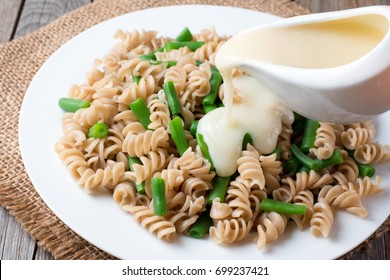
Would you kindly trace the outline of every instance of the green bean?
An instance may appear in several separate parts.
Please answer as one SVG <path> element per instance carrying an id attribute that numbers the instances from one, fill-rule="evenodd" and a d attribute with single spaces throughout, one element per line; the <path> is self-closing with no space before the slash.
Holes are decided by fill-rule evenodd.
<path id="1" fill-rule="evenodd" d="M 138 99 L 130 104 L 130 108 L 139 121 L 144 127 L 146 129 L 148 129 L 149 124 L 151 123 L 150 118 L 150 111 L 148 107 L 146 105 L 144 101 L 140 98 L 138 98 Z"/>
<path id="2" fill-rule="evenodd" d="M 163 84 L 163 89 L 167 99 L 169 110 L 170 108 L 171 115 L 176 115 L 180 113 L 181 112 L 181 108 L 180 103 L 176 94 L 176 90 L 175 89 L 174 84 L 172 81 L 168 81 Z"/>
<path id="3" fill-rule="evenodd" d="M 200 47 L 206 43 L 202 41 L 178 42 L 176 41 L 170 41 L 172 42 L 166 42 L 165 45 L 165 50 L 167 51 L 171 51 L 175 49 L 179 49 L 186 46 L 187 47 L 193 52 Z"/>
<path id="4" fill-rule="evenodd" d="M 133 82 L 137 84 L 138 86 L 139 84 L 139 83 L 142 77 L 138 75 L 139 76 L 132 75 L 132 78 Z"/>
<path id="5" fill-rule="evenodd" d="M 191 135 L 195 137 L 196 137 L 197 128 L 199 121 L 200 120 L 194 120 L 191 122 L 190 131 Z"/>
<path id="6" fill-rule="evenodd" d="M 171 133 L 172 138 L 181 157 L 185 152 L 190 146 L 185 136 L 184 129 L 182 124 L 182 120 L 180 117 L 176 117 L 171 121 L 169 122 L 169 126 Z"/>
<path id="7" fill-rule="evenodd" d="M 204 211 L 196 221 L 190 228 L 188 233 L 191 237 L 198 238 L 202 238 L 208 233 L 209 229 L 213 224 L 212 218 L 210 217 L 209 212 L 210 211 Z"/>
<path id="8" fill-rule="evenodd" d="M 152 199 L 153 197 L 154 214 L 157 216 L 165 216 L 168 212 L 166 200 L 165 191 L 166 188 L 164 179 L 162 178 L 153 178 L 151 179 Z"/>
<path id="9" fill-rule="evenodd" d="M 246 133 L 243 138 L 242 146 L 242 150 L 246 150 L 247 149 L 247 145 L 250 144 L 252 144 L 253 141 L 251 135 L 248 133 Z"/>
<path id="10" fill-rule="evenodd" d="M 219 71 L 215 67 L 211 66 L 210 68 L 211 72 L 211 77 L 209 81 L 210 85 L 210 91 L 208 95 L 206 95 L 202 101 L 202 104 L 205 105 L 210 105 L 215 104 L 215 102 L 217 98 L 219 92 L 219 88 L 222 82 L 222 77 Z"/>
<path id="11" fill-rule="evenodd" d="M 220 202 L 224 202 L 227 190 L 230 180 L 230 176 L 228 177 L 221 177 L 217 175 L 216 175 L 212 181 L 212 185 L 213 187 L 210 191 L 207 201 L 210 206 L 215 198 L 219 198 Z"/>
<path id="12" fill-rule="evenodd" d="M 306 205 L 301 205 L 288 203 L 275 200 L 266 198 L 261 201 L 260 206 L 260 210 L 268 212 L 276 212 L 280 214 L 290 214 L 294 215 L 295 214 L 300 215 L 304 215 L 306 212 Z"/>
<path id="13" fill-rule="evenodd" d="M 281 156 L 281 147 L 280 146 L 276 146 L 276 147 L 273 153 L 277 154 L 276 155 L 276 160 L 280 160 Z"/>
<path id="14" fill-rule="evenodd" d="M 106 125 L 104 123 L 98 122 L 99 123 L 95 123 L 92 127 L 89 128 L 88 133 L 88 137 L 97 138 L 101 138 L 105 137 L 108 133 L 108 129 Z"/>
<path id="15" fill-rule="evenodd" d="M 299 173 L 305 172 L 305 173 L 309 174 L 310 173 L 310 169 L 307 167 L 303 165 L 302 165 L 300 169 L 299 168 Z"/>
<path id="16" fill-rule="evenodd" d="M 197 144 L 198 144 L 204 157 L 208 160 L 211 165 L 211 168 L 213 171 L 214 167 L 213 162 L 211 158 L 207 144 L 205 142 L 202 134 L 196 133 Z"/>
<path id="17" fill-rule="evenodd" d="M 354 156 L 354 151 L 350 150 L 347 150 L 349 157 L 351 157 L 355 162 L 358 168 L 359 172 L 359 173 L 363 178 L 367 176 L 371 178 L 372 177 L 374 176 L 376 171 L 374 167 L 372 165 L 368 164 L 363 164 L 357 161 Z"/>
<path id="18" fill-rule="evenodd" d="M 82 108 L 86 108 L 90 107 L 90 102 L 87 100 L 81 100 L 69 98 L 62 98 L 60 99 L 59 99 L 58 103 L 61 109 L 62 109 L 66 112 L 75 112 L 80 109 Z"/>
<path id="19" fill-rule="evenodd" d="M 128 156 L 128 162 L 130 170 L 134 172 L 133 164 L 137 164 L 142 165 L 142 163 L 139 158 L 135 157 Z M 137 193 L 141 194 L 145 194 L 146 193 L 145 188 L 145 182 L 143 182 L 139 184 L 136 184 L 136 189 Z"/>
<path id="20" fill-rule="evenodd" d="M 306 119 L 305 121 L 305 125 L 300 149 L 301 147 L 302 152 L 307 153 L 308 153 L 310 148 L 313 148 L 317 130 L 320 126 L 319 122 L 310 119 Z"/>
<path id="21" fill-rule="evenodd" d="M 196 60 L 195 63 L 196 66 L 200 66 L 203 62 L 199 60 Z"/>
<path id="22" fill-rule="evenodd" d="M 153 53 L 141 55 L 140 58 L 143 60 L 148 60 L 146 61 L 155 60 L 153 61 L 157 60 L 155 53 L 153 51 Z"/>
<path id="23" fill-rule="evenodd" d="M 297 144 L 293 144 L 290 149 L 292 153 L 303 165 L 312 170 L 317 171 L 329 166 L 341 163 L 343 162 L 343 158 L 341 153 L 339 149 L 337 149 L 333 152 L 332 156 L 328 159 L 322 160 L 316 159 L 312 159 L 304 154 L 296 145 Z"/>
<path id="24" fill-rule="evenodd" d="M 217 105 L 215 104 L 211 104 L 209 105 L 203 105 L 203 110 L 205 114 L 206 114 L 216 109 L 217 109 Z"/>
<path id="25" fill-rule="evenodd" d="M 165 67 L 169 68 L 173 66 L 176 66 L 177 65 L 177 61 L 167 61 L 167 66 Z"/>
<path id="26" fill-rule="evenodd" d="M 175 39 L 176 41 L 181 42 L 187 42 L 192 40 L 193 38 L 191 31 L 187 28 L 189 27 L 185 27 L 177 36 Z"/>
<path id="27" fill-rule="evenodd" d="M 283 163 L 283 168 L 284 172 L 288 174 L 293 173 L 293 174 L 297 173 L 301 166 L 301 164 L 299 160 L 297 158 L 293 157 L 292 158 L 288 160 Z"/>

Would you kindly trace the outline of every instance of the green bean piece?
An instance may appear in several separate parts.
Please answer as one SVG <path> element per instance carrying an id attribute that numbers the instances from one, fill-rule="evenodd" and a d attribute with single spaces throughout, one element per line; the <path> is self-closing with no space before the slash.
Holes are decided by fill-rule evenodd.
<path id="1" fill-rule="evenodd" d="M 199 121 L 200 120 L 194 120 L 191 122 L 190 131 L 191 135 L 195 137 L 196 137 L 197 128 Z"/>
<path id="2" fill-rule="evenodd" d="M 304 121 L 307 119 L 298 113 L 294 112 L 294 122 Z"/>
<path id="3" fill-rule="evenodd" d="M 149 60 L 149 64 L 152 65 L 158 65 L 162 63 L 164 61 L 153 60 Z"/>
<path id="4" fill-rule="evenodd" d="M 139 76 L 132 75 L 132 78 L 133 82 L 137 84 L 138 86 L 139 84 L 139 83 L 142 77 L 138 75 Z"/>
<path id="5" fill-rule="evenodd" d="M 319 170 L 320 170 L 329 166 L 331 166 L 342 163 L 344 160 L 341 152 L 339 149 L 335 149 L 331 157 L 327 159 L 323 160 L 315 159 L 316 162 L 317 160 L 320 164 L 321 165 Z"/>
<path id="6" fill-rule="evenodd" d="M 181 112 L 181 108 L 180 103 L 176 94 L 176 90 L 175 89 L 174 84 L 172 81 L 168 81 L 163 84 L 163 89 L 167 99 L 169 110 L 170 108 L 171 115 L 176 115 L 180 113 Z"/>
<path id="7" fill-rule="evenodd" d="M 246 133 L 243 138 L 242 146 L 242 150 L 246 150 L 247 149 L 247 145 L 250 144 L 252 144 L 253 140 L 250 134 L 248 133 Z"/>
<path id="8" fill-rule="evenodd" d="M 294 133 L 298 133 L 300 134 L 304 132 L 304 131 L 305 126 L 306 118 L 295 112 L 294 113 L 294 121 L 292 125 L 292 126 Z"/>
<path id="9" fill-rule="evenodd" d="M 157 59 L 155 54 L 153 51 L 153 53 L 141 55 L 140 58 L 140 59 L 149 61 L 152 60 L 156 61 Z"/>
<path id="10" fill-rule="evenodd" d="M 170 41 L 172 42 L 166 42 L 165 45 L 165 50 L 167 51 L 171 51 L 175 49 L 179 49 L 186 46 L 187 47 L 193 52 L 200 47 L 206 43 L 202 41 L 178 42 L 176 41 Z"/>
<path id="11" fill-rule="evenodd" d="M 66 112 L 75 112 L 80 109 L 82 108 L 86 108 L 90 107 L 90 102 L 87 100 L 81 100 L 69 98 L 62 98 L 60 99 L 59 99 L 58 103 L 61 109 L 62 109 Z"/>
<path id="12" fill-rule="evenodd" d="M 187 28 L 189 27 L 185 27 L 177 36 L 175 39 L 176 41 L 181 42 L 187 42 L 192 40 L 193 38 L 191 31 Z"/>
<path id="13" fill-rule="evenodd" d="M 106 125 L 104 123 L 98 122 L 99 123 L 95 123 L 92 127 L 89 128 L 88 133 L 88 137 L 95 138 L 101 138 L 105 137 L 108 133 L 108 129 Z"/>
<path id="14" fill-rule="evenodd" d="M 215 169 L 214 168 L 213 162 L 211 158 L 207 144 L 205 142 L 202 134 L 196 133 L 197 144 L 198 144 L 204 157 L 208 160 L 211 165 L 211 170 Z"/>
<path id="15" fill-rule="evenodd" d="M 310 169 L 307 167 L 303 165 L 302 165 L 300 169 L 299 168 L 299 173 L 305 172 L 305 173 L 309 174 L 310 173 Z"/>
<path id="16" fill-rule="evenodd" d="M 200 66 L 203 62 L 199 60 L 196 60 L 195 63 L 196 66 Z"/>
<path id="17" fill-rule="evenodd" d="M 203 110 L 205 114 L 206 114 L 216 109 L 217 109 L 217 105 L 215 104 L 211 104 L 209 105 L 203 105 Z"/>
<path id="18" fill-rule="evenodd" d="M 209 81 L 210 85 L 210 91 L 208 95 L 206 95 L 202 101 L 202 103 L 205 107 L 205 105 L 210 105 L 215 104 L 215 102 L 218 96 L 220 86 L 222 82 L 222 77 L 220 73 L 217 68 L 216 68 L 212 66 L 210 67 L 211 73 L 211 77 Z"/>
<path id="19" fill-rule="evenodd" d="M 185 152 L 189 147 L 190 147 L 185 135 L 184 130 L 182 123 L 182 119 L 180 117 L 176 117 L 171 121 L 169 122 L 169 126 L 171 133 L 172 138 L 181 157 Z"/>
<path id="20" fill-rule="evenodd" d="M 210 191 L 207 201 L 210 206 L 215 198 L 219 198 L 220 202 L 224 202 L 227 190 L 230 180 L 230 176 L 226 177 L 221 177 L 217 175 L 216 175 L 212 181 L 212 185 L 213 187 Z"/>
<path id="21" fill-rule="evenodd" d="M 372 165 L 368 164 L 363 164 L 357 161 L 354 156 L 354 151 L 346 149 L 350 158 L 352 158 L 355 162 L 358 168 L 359 172 L 359 173 L 363 178 L 367 176 L 371 178 L 372 177 L 375 175 L 376 171 L 374 167 Z"/>
<path id="22" fill-rule="evenodd" d="M 359 164 L 361 163 L 357 164 L 359 172 L 359 173 L 363 178 L 367 176 L 367 177 L 371 177 L 370 178 L 374 176 L 376 171 L 374 167 L 368 164 Z"/>
<path id="23" fill-rule="evenodd" d="M 168 212 L 166 200 L 165 191 L 166 188 L 164 179 L 162 178 L 153 178 L 151 179 L 152 199 L 153 197 L 154 214 L 157 216 L 165 216 Z"/>
<path id="24" fill-rule="evenodd" d="M 277 154 L 276 155 L 276 160 L 280 160 L 281 156 L 281 147 L 280 146 L 276 146 L 276 147 L 273 153 Z"/>
<path id="25" fill-rule="evenodd" d="M 343 162 L 343 158 L 341 153 L 339 149 L 337 149 L 333 152 L 332 156 L 328 159 L 322 160 L 316 159 L 312 159 L 304 154 L 296 145 L 297 144 L 293 144 L 290 149 L 292 153 L 303 165 L 312 170 L 317 171 L 329 166 L 341 163 Z"/>
<path id="26" fill-rule="evenodd" d="M 128 162 L 130 170 L 134 172 L 133 164 L 136 164 L 143 165 L 139 158 L 137 157 L 133 157 L 129 156 L 128 158 Z M 136 189 L 137 193 L 142 194 L 146 194 L 145 187 L 145 182 L 143 182 L 139 184 L 136 184 Z"/>
<path id="27" fill-rule="evenodd" d="M 289 174 L 292 173 L 294 174 L 297 173 L 301 166 L 302 166 L 300 162 L 297 158 L 294 157 L 290 159 L 283 163 L 283 168 L 284 172 Z"/>
<path id="28" fill-rule="evenodd" d="M 294 215 L 295 214 L 300 215 L 304 215 L 306 212 L 306 205 L 301 205 L 288 203 L 275 200 L 266 198 L 265 200 L 264 198 L 260 204 L 260 210 L 268 212 L 276 212 L 280 214 L 290 214 Z"/>
<path id="29" fill-rule="evenodd" d="M 310 119 L 306 119 L 305 121 L 305 125 L 300 149 L 301 147 L 302 152 L 307 153 L 308 153 L 310 148 L 313 148 L 317 130 L 320 126 L 319 122 Z"/>
<path id="30" fill-rule="evenodd" d="M 204 211 L 199 217 L 195 223 L 190 227 L 189 232 L 189 236 L 196 238 L 202 238 L 208 233 L 209 229 L 213 224 L 212 218 L 210 217 L 209 212 L 210 211 Z"/>
<path id="31" fill-rule="evenodd" d="M 169 68 L 173 66 L 176 66 L 177 65 L 177 61 L 167 61 L 167 66 L 165 67 Z"/>
<path id="32" fill-rule="evenodd" d="M 131 103 L 129 107 L 133 112 L 139 121 L 144 127 L 146 129 L 148 129 L 149 124 L 151 123 L 150 118 L 150 111 L 148 107 L 146 105 L 144 101 L 140 98 L 137 99 L 137 100 Z"/>
<path id="33" fill-rule="evenodd" d="M 224 107 L 224 105 L 222 101 L 219 100 L 216 102 L 217 106 L 218 107 Z"/>

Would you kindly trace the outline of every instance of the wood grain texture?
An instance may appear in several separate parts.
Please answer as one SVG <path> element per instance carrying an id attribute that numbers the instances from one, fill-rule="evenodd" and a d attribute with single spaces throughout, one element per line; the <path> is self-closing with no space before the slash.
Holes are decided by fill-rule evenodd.
<path id="1" fill-rule="evenodd" d="M 54 20 L 64 14 L 80 6 L 90 3 L 90 0 L 0 0 L 0 43 L 28 34 Z M 0 207 L 0 259 L 53 259 L 52 255 L 45 249 L 37 245 L 35 241 L 29 236 L 6 210 Z M 390 0 L 296 0 L 294 1 L 313 12 L 323 12 L 372 5 L 390 5 Z M 371 250 L 357 252 L 352 259 L 362 260 L 373 259 L 390 259 L 390 231 L 381 237 L 370 241 Z"/>
<path id="2" fill-rule="evenodd" d="M 22 6 L 22 0 L 0 0 L 0 43 L 4 43 L 10 40 L 13 34 L 12 34 L 16 24 L 19 12 Z"/>
<path id="3" fill-rule="evenodd" d="M 372 5 L 390 5 L 390 0 L 334 0 L 295 0 L 295 2 L 304 7 L 309 9 L 313 13 L 321 12 L 325 12 L 345 9 L 354 8 Z"/>
<path id="4" fill-rule="evenodd" d="M 62 15 L 79 7 L 83 5 L 88 4 L 92 0 L 30 0 L 25 0 L 25 2 L 18 25 L 15 34 L 15 38 L 25 35 L 32 32 L 40 27 L 45 25 L 51 22 Z"/>
<path id="5" fill-rule="evenodd" d="M 7 213 L 6 212 L 7 216 L 5 216 L 5 210 L 1 207 L 0 215 L 2 224 L 6 225 L 5 231 L 1 233 L 1 252 L 0 259 L 7 260 L 12 260 L 10 259 L 19 260 L 26 260 L 33 259 L 34 250 L 35 246 L 35 240 L 30 237 L 30 235 L 25 232 L 15 220 L 12 216 Z"/>

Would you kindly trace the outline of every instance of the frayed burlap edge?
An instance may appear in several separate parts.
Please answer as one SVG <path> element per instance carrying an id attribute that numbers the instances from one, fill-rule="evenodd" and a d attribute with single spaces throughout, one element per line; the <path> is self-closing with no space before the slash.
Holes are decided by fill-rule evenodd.
<path id="1" fill-rule="evenodd" d="M 39 68 L 52 53 L 67 41 L 84 30 L 102 21 L 133 11 L 160 6 L 186 4 L 207 4 L 227 6 L 233 6 L 257 10 L 285 17 L 293 16 L 308 13 L 308 11 L 288 0 L 250 0 L 246 1 L 232 0 L 191 0 L 178 1 L 168 0 L 136 0 L 132 1 L 120 0 L 100 0 L 76 10 L 60 18 L 54 22 L 29 35 L 0 46 L 0 140 L 0 204 L 8 210 L 31 236 L 37 240 L 39 245 L 44 247 L 53 254 L 55 259 L 113 259 L 114 257 L 97 248 L 77 235 L 55 216 L 38 195 L 32 185 L 24 168 L 19 151 L 17 130 L 19 110 L 26 90 L 33 77 Z M 384 230 L 388 231 L 389 225 L 388 220 Z M 351 254 L 360 248 L 368 247 L 364 245 L 354 250 Z"/>

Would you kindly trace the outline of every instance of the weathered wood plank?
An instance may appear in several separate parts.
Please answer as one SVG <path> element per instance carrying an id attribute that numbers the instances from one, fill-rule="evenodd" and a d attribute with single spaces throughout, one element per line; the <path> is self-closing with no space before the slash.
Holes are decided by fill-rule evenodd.
<path id="1" fill-rule="evenodd" d="M 5 0 L 0 0 L 0 43 L 4 43 L 10 40 L 15 26 L 15 24 L 17 21 L 18 14 L 22 4 L 22 0 L 11 0 L 13 1 Z"/>
<path id="2" fill-rule="evenodd" d="M 32 259 L 34 251 L 35 245 L 35 241 L 21 228 L 19 223 L 17 223 L 13 217 L 7 213 L 5 209 L 1 208 L 0 212 L 0 216 L 2 221 L 7 222 L 4 231 L 2 229 L 1 236 L 1 254 L 0 259 L 7 260 L 28 260 Z"/>
<path id="3" fill-rule="evenodd" d="M 324 1 L 318 0 L 295 0 L 295 2 L 304 7 L 309 9 L 312 13 L 340 10 L 366 6 L 373 5 L 390 5 L 390 0 L 341 0 L 343 1 L 335 0 Z"/>
<path id="4" fill-rule="evenodd" d="M 91 0 L 25 0 L 25 2 L 21 16 L 18 24 L 16 29 L 15 38 L 25 35 L 32 32 L 40 27 L 45 25 L 56 19 L 66 13 L 91 2 Z"/>

